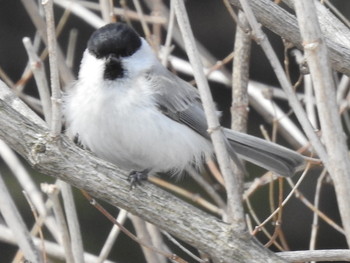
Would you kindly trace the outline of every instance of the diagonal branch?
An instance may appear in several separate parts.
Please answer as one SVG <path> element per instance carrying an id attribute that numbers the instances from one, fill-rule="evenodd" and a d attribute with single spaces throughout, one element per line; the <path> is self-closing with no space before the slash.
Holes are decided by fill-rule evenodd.
<path id="1" fill-rule="evenodd" d="M 156 225 L 175 236 L 209 254 L 219 262 L 285 262 L 262 246 L 247 233 L 237 234 L 229 225 L 162 190 L 151 184 L 146 184 L 131 191 L 126 172 L 104 161 L 77 147 L 63 135 L 54 141 L 49 135 L 49 130 L 43 121 L 16 97 L 4 83 L 0 81 L 0 137 L 12 148 L 21 155 L 39 172 L 53 176 L 90 193 L 94 196 L 126 210 Z"/>
<path id="2" fill-rule="evenodd" d="M 338 112 L 334 81 L 331 69 L 328 62 L 329 60 L 328 50 L 324 42 L 321 30 L 316 13 L 316 7 L 313 0 L 295 0 L 294 2 L 303 41 L 304 50 L 310 70 L 316 97 L 318 111 L 321 124 L 322 136 L 327 149 L 329 161 L 327 167 L 330 174 L 334 182 L 340 212 L 348 245 L 350 245 L 350 210 L 348 204 L 350 197 L 350 180 L 349 176 L 350 166 L 350 160 L 348 156 L 348 148 L 346 143 L 346 139 L 343 133 L 342 124 Z"/>
<path id="3" fill-rule="evenodd" d="M 249 2 L 258 21 L 264 26 L 301 49 L 302 49 L 302 46 L 300 34 L 296 17 L 289 13 L 284 9 L 270 0 L 250 0 Z M 333 68 L 338 71 L 350 75 L 350 45 L 349 41 L 345 41 L 339 39 L 334 37 L 334 30 L 325 30 L 325 27 L 331 27 L 333 24 L 324 20 L 323 27 L 323 32 L 325 32 L 325 39 L 330 55 L 330 60 Z M 350 33 L 349 29 L 342 27 L 337 27 L 337 35 L 346 35 L 348 40 L 350 39 Z M 230 0 L 231 4 L 238 7 L 241 7 L 240 0 Z M 332 32 L 332 34 L 327 34 L 328 32 Z"/>

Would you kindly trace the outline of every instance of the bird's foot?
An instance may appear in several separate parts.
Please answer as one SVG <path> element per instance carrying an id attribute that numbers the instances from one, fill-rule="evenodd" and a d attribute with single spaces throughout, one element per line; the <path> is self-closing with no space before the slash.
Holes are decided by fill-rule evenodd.
<path id="1" fill-rule="evenodd" d="M 140 171 L 131 171 L 128 177 L 128 181 L 130 182 L 130 189 L 131 189 L 138 185 L 142 185 L 142 181 L 146 181 L 148 178 L 148 174 L 149 170 L 147 168 L 146 170 Z"/>

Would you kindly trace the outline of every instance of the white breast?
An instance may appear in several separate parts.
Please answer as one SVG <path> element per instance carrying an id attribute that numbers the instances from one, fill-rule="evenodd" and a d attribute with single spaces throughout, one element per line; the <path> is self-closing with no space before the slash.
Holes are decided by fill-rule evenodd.
<path id="1" fill-rule="evenodd" d="M 153 94 L 145 79 L 141 76 L 133 81 L 127 80 L 123 82 L 111 81 L 101 81 L 93 77 L 79 81 L 68 96 L 65 111 L 69 133 L 78 135 L 81 142 L 97 155 L 127 170 L 139 170 L 150 169 L 156 172 L 163 172 L 175 169 L 180 171 L 193 162 L 200 164 L 204 155 L 212 155 L 211 143 L 186 126 L 170 119 L 159 112 L 153 100 Z"/>

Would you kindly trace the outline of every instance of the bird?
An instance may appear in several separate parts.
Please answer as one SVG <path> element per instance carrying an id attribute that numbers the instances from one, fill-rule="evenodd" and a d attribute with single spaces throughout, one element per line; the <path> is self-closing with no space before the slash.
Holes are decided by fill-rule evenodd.
<path id="1" fill-rule="evenodd" d="M 148 175 L 161 173 L 179 176 L 188 167 L 203 168 L 206 158 L 214 158 L 214 151 L 200 97 L 197 89 L 170 71 L 162 65 L 147 41 L 132 28 L 124 23 L 109 23 L 93 32 L 87 43 L 80 66 L 78 77 L 64 97 L 64 112 L 67 128 L 67 133 L 78 138 L 79 143 L 99 157 L 108 161 L 129 172 L 132 183 L 147 179 Z M 282 176 L 291 176 L 305 167 L 305 158 L 300 154 L 287 148 L 260 138 L 228 129 L 222 128 L 228 152 L 233 159 L 238 157 Z"/>

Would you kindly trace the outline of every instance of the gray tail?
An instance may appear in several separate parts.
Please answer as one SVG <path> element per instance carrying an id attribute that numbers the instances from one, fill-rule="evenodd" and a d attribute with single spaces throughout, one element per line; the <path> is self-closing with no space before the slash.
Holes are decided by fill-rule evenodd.
<path id="1" fill-rule="evenodd" d="M 305 167 L 305 158 L 301 154 L 281 146 L 253 136 L 241 133 L 228 129 L 224 129 L 224 132 L 231 146 L 231 156 L 236 154 L 243 159 L 282 176 L 291 176 Z"/>

